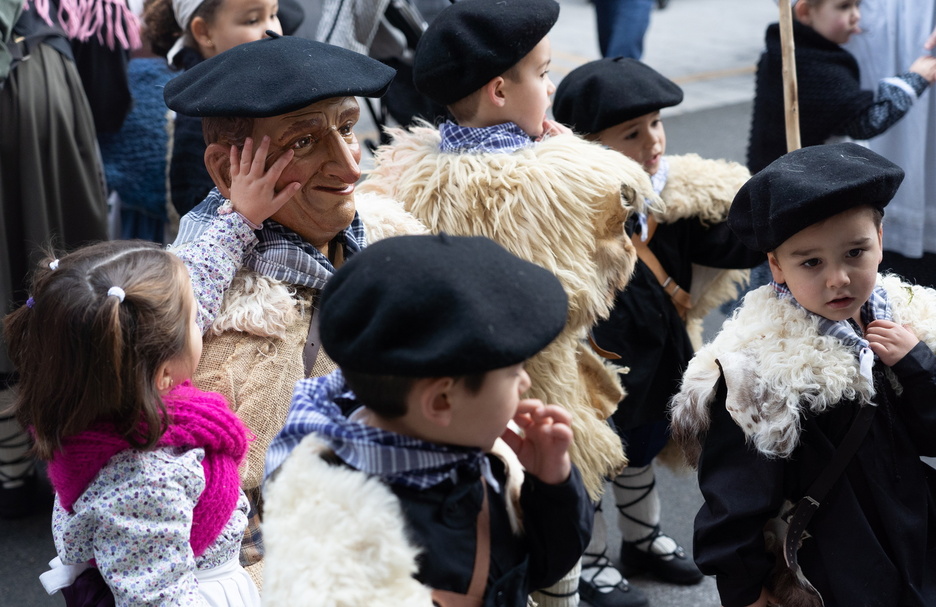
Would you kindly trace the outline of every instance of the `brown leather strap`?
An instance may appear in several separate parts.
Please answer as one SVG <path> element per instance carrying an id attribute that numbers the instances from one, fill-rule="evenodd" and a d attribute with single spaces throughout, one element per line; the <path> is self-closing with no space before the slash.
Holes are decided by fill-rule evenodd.
<path id="1" fill-rule="evenodd" d="M 481 607 L 489 575 L 491 542 L 490 533 L 490 514 L 487 485 L 482 476 L 483 499 L 476 523 L 476 553 L 473 574 L 466 594 L 433 589 L 431 594 L 434 605 L 441 607 Z"/>
<path id="2" fill-rule="evenodd" d="M 600 347 L 595 340 L 592 332 L 589 332 L 588 337 L 588 341 L 593 350 L 601 357 L 610 360 L 618 360 L 622 358 L 620 355 L 614 352 L 606 350 Z"/>
<path id="3" fill-rule="evenodd" d="M 632 236 L 632 240 L 639 258 L 652 272 L 664 290 L 669 296 L 681 318 L 686 319 L 688 311 L 692 308 L 691 295 L 673 280 L 648 246 L 650 241 L 655 233 L 658 223 L 652 215 L 648 215 L 648 237 L 646 241 L 641 240 L 640 235 L 635 232 Z"/>

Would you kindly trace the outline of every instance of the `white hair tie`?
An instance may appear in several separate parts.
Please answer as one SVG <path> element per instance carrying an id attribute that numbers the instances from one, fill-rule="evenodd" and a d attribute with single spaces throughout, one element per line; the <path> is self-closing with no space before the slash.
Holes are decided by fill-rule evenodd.
<path id="1" fill-rule="evenodd" d="M 49 269 L 53 271 L 57 270 L 59 265 L 59 259 L 54 259 L 49 265 Z"/>
<path id="2" fill-rule="evenodd" d="M 114 296 L 118 298 L 121 303 L 125 300 L 125 291 L 121 288 L 117 286 L 112 286 L 107 293 L 108 296 Z"/>

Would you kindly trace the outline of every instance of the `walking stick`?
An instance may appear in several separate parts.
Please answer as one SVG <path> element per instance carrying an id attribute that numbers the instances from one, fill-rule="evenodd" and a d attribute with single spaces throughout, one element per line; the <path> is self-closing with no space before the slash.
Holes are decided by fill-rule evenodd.
<path id="1" fill-rule="evenodd" d="M 793 36 L 791 0 L 779 0 L 782 61 L 782 68 L 787 152 L 793 151 L 801 147 L 799 120 L 798 93 L 795 59 L 795 48 Z"/>

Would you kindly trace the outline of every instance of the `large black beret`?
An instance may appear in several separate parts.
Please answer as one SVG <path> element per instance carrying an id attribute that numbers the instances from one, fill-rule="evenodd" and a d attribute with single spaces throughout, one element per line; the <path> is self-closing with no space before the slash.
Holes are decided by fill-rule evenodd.
<path id="1" fill-rule="evenodd" d="M 525 57 L 549 32 L 558 19 L 559 5 L 555 0 L 461 0 L 439 12 L 420 39 L 414 56 L 413 79 L 416 89 L 437 103 L 449 106 L 479 89 L 492 79 L 503 74 Z"/>
<path id="2" fill-rule="evenodd" d="M 395 237 L 381 240 L 354 256 L 330 278 L 322 294 L 320 320 L 322 347 L 341 368 L 361 373 L 415 377 L 439 377 L 475 374 L 516 364 L 533 356 L 551 342 L 565 326 L 568 300 L 560 281 L 548 270 L 516 257 L 494 241 L 481 237 L 459 237 L 442 234 Z"/>
<path id="3" fill-rule="evenodd" d="M 385 93 L 395 73 L 393 69 L 364 55 L 332 45 L 293 36 L 272 36 L 260 40 L 239 45 L 197 64 L 166 84 L 163 96 L 168 107 L 182 114 L 199 117 L 272 117 L 300 109 L 323 99 L 352 96 L 379 97 Z"/>
<path id="4" fill-rule="evenodd" d="M 683 101 L 683 91 L 679 86 L 642 62 L 630 58 L 618 57 L 601 59 L 587 63 L 575 69 L 562 79 L 556 90 L 553 108 L 553 114 L 556 120 L 583 134 L 592 134 L 646 114 L 677 105 Z"/>
<path id="5" fill-rule="evenodd" d="M 753 176 L 741 187 L 731 206 L 727 220 L 730 227 L 746 247 L 765 252 L 772 251 L 797 232 L 837 214 L 861 205 L 870 205 L 883 211 L 895 194 L 904 176 L 903 169 L 877 154 L 853 142 L 805 147 L 784 155 Z"/>

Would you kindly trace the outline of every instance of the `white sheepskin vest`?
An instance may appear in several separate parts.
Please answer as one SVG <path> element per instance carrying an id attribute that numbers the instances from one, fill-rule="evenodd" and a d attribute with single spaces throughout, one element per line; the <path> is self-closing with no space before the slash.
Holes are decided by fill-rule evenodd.
<path id="1" fill-rule="evenodd" d="M 329 464 L 321 457 L 329 448 L 314 435 L 309 435 L 299 444 L 264 488 L 265 510 L 263 529 L 266 553 L 263 604 L 277 607 L 289 605 L 314 605 L 321 607 L 432 607 L 431 590 L 413 578 L 418 570 L 416 559 L 421 550 L 408 539 L 406 520 L 399 500 L 387 485 L 379 479 L 344 466 Z M 523 480 L 522 465 L 508 446 L 499 439 L 493 451 L 504 463 L 509 477 L 504 485 L 512 529 L 517 534 L 522 533 L 519 493 Z"/>
<path id="2" fill-rule="evenodd" d="M 743 305 L 724 325 L 717 337 L 699 351 L 687 367 L 680 391 L 671 402 L 672 431 L 688 462 L 693 465 L 697 464 L 702 438 L 710 424 L 710 409 L 720 376 L 724 375 L 727 388 L 726 409 L 754 447 L 767 457 L 788 457 L 799 443 L 803 410 L 819 414 L 845 400 L 871 405 L 874 392 L 872 383 L 860 375 L 857 355 L 837 338 L 819 334 L 817 318 L 789 301 L 779 299 L 769 285 L 750 292 L 745 298 Z M 902 282 L 896 275 L 879 276 L 879 283 L 887 290 L 896 323 L 909 325 L 916 335 L 932 349 L 936 351 L 936 291 Z M 888 375 L 897 390 L 901 390 L 895 376 L 888 369 Z"/>

